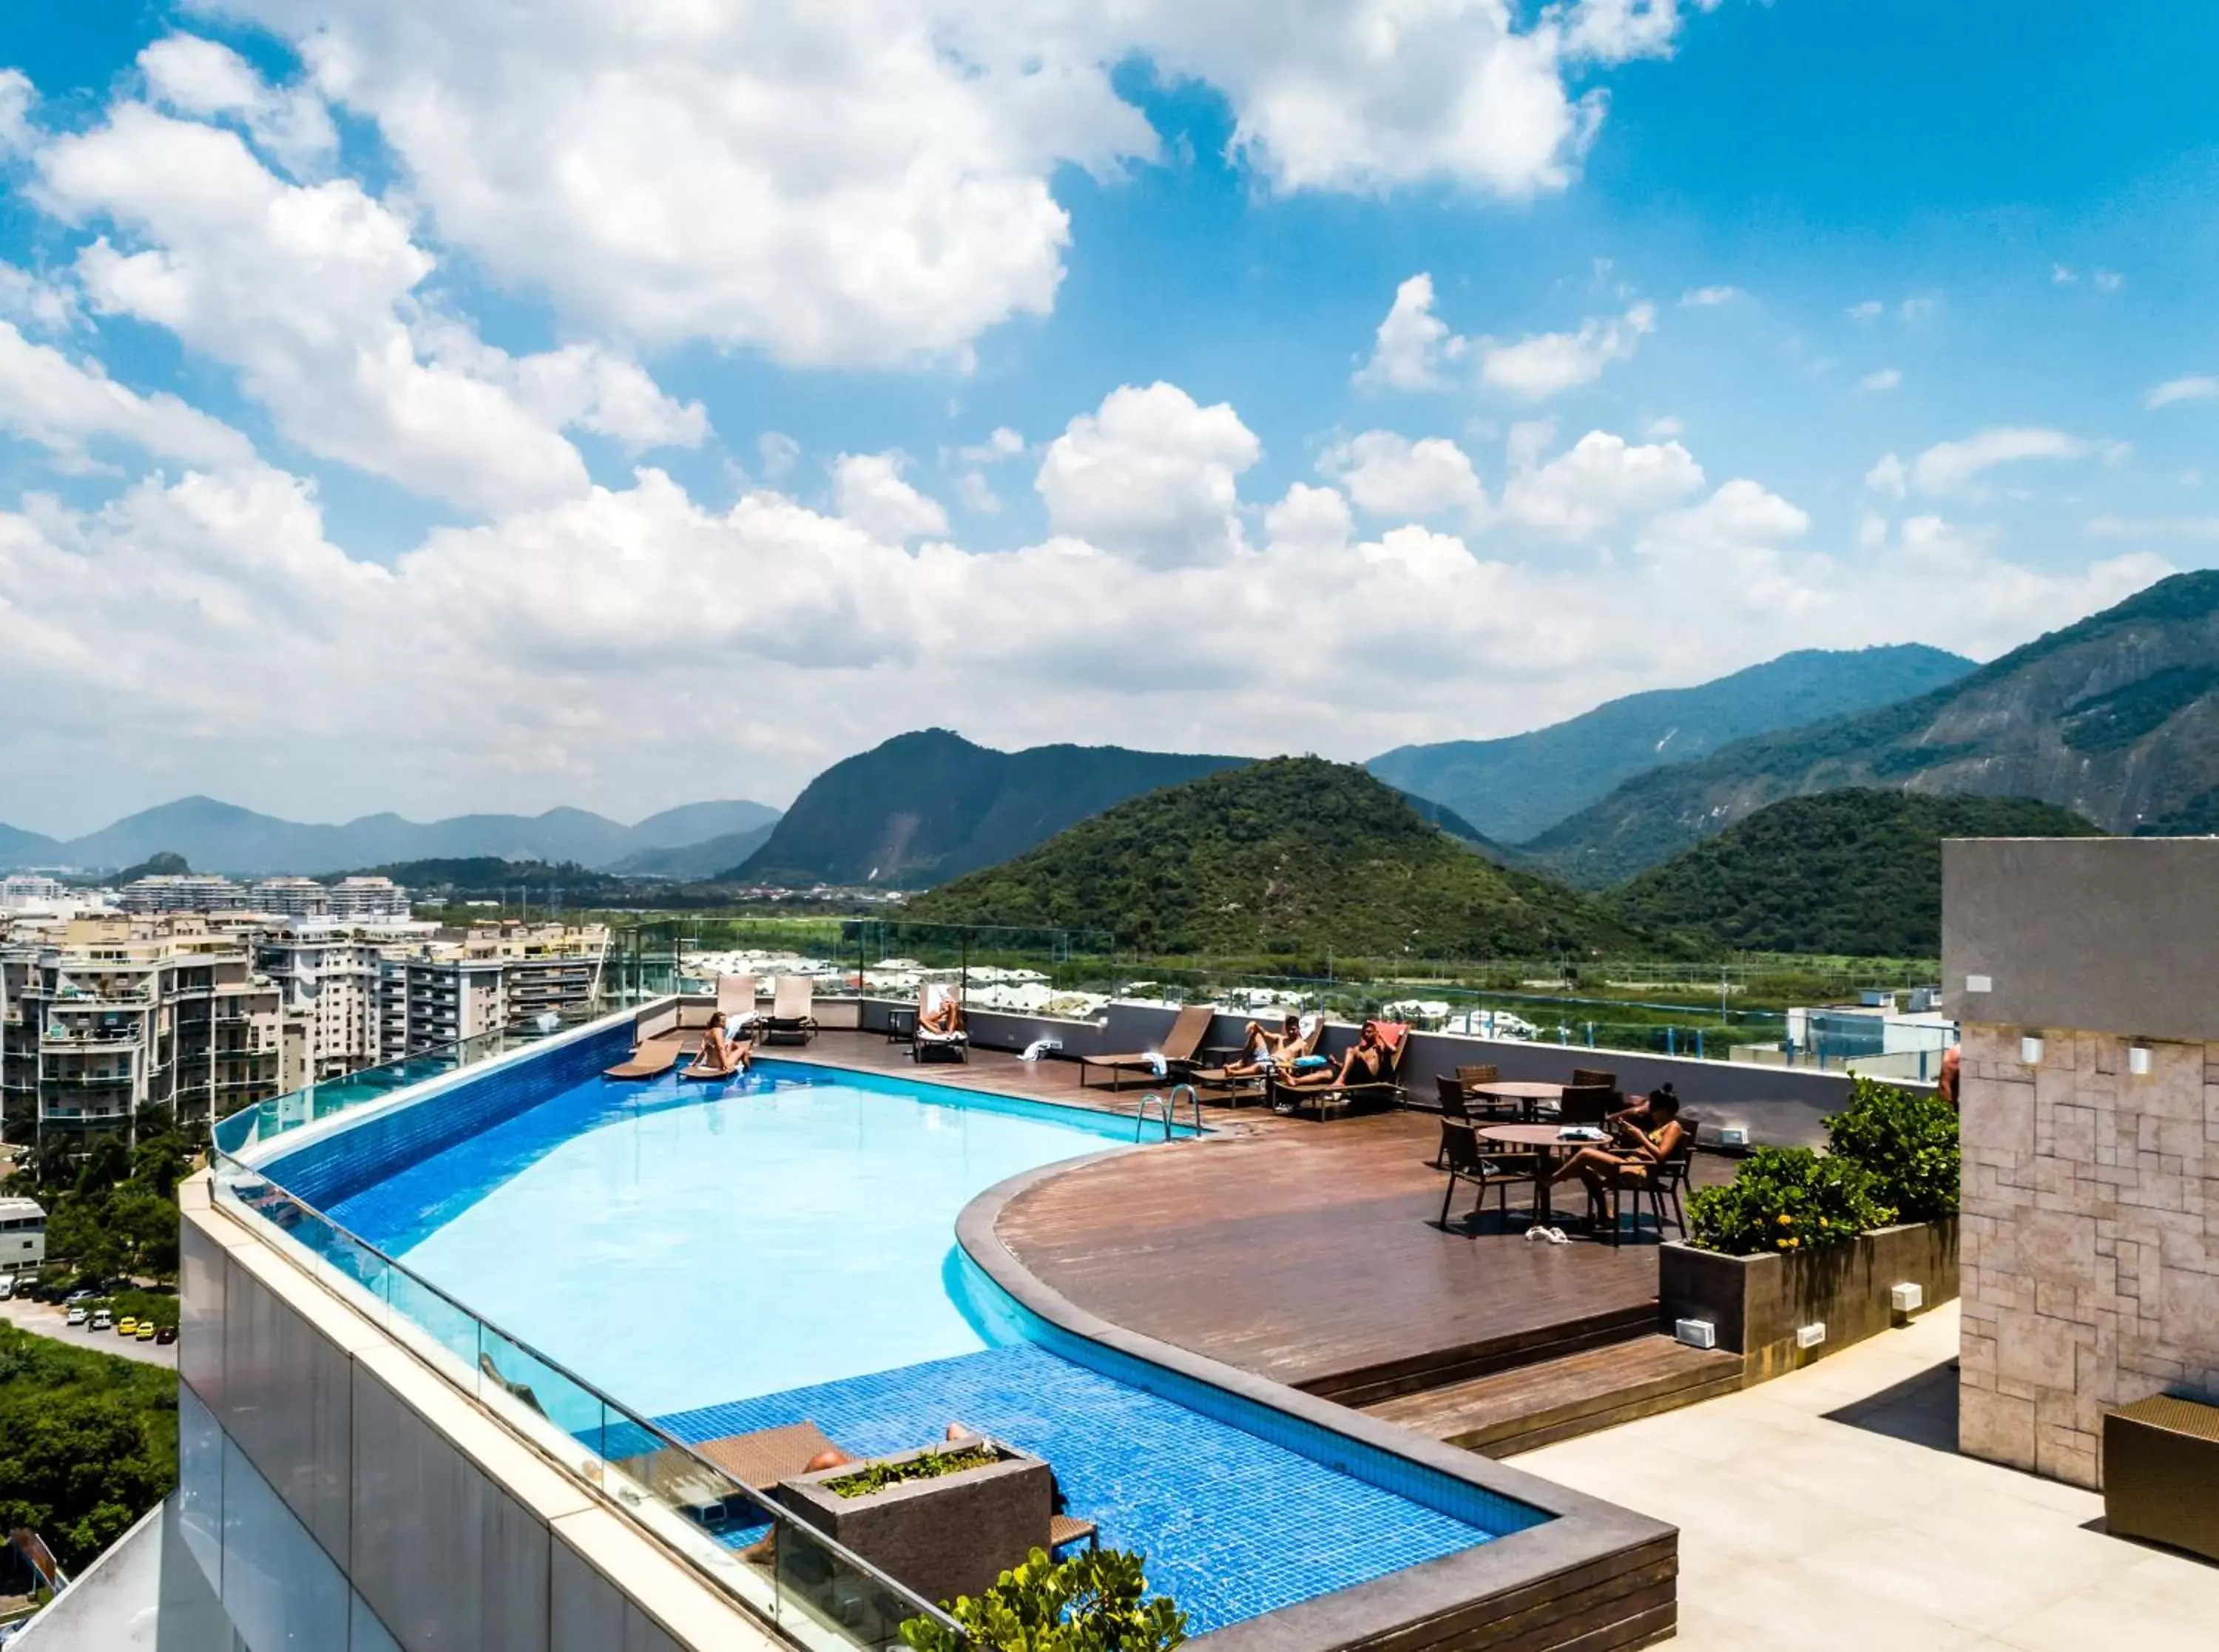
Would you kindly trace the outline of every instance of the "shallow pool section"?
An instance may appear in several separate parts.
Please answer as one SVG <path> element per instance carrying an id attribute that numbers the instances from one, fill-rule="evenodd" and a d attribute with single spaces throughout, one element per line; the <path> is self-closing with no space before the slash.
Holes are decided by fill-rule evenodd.
<path id="1" fill-rule="evenodd" d="M 1197 1634 L 1488 1542 L 1490 1532 L 1317 1463 L 1289 1449 L 1029 1345 L 1020 1345 L 657 1419 L 668 1433 L 688 1444 L 807 1420 L 855 1456 L 889 1455 L 938 1439 L 948 1422 L 960 1422 L 1048 1461 L 1072 1513 L 1097 1521 L 1102 1544 L 1146 1552 L 1150 1586 L 1178 1601 Z"/>
<path id="2" fill-rule="evenodd" d="M 712 1085 L 668 1076 L 646 1085 L 590 1078 L 345 1198 L 330 1211 L 334 1220 L 627 1405 L 650 1413 L 677 1411 L 968 1353 L 988 1344 L 944 1284 L 957 1214 L 973 1195 L 1012 1174 L 1131 1140 L 1129 1121 L 880 1077 L 765 1060 L 748 1079 Z"/>

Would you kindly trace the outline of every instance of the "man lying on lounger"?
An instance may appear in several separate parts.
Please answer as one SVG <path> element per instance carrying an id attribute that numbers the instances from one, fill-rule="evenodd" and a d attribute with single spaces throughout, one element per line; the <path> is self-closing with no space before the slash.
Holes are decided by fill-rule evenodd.
<path id="1" fill-rule="evenodd" d="M 1275 1069 L 1291 1069 L 1296 1062 L 1312 1053 L 1324 1019 L 1321 1014 L 1311 1022 L 1308 1034 L 1303 1031 L 1303 1017 L 1290 1010 L 1276 1034 L 1256 1021 L 1246 1023 L 1239 1054 L 1222 1069 L 1227 1077 L 1255 1077 Z"/>
<path id="2" fill-rule="evenodd" d="M 1384 1081 L 1391 1069 L 1395 1047 L 1398 1038 L 1408 1034 L 1405 1028 L 1390 1034 L 1383 1023 L 1375 1019 L 1364 1022 L 1358 1038 L 1338 1064 L 1308 1072 L 1294 1071 L 1279 1081 L 1284 1086 L 1299 1089 L 1334 1089 L 1352 1085 L 1376 1084 Z"/>

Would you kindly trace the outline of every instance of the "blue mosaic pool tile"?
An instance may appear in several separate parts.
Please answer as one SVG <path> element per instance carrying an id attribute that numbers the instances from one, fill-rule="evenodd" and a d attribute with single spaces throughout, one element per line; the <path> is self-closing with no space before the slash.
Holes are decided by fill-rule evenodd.
<path id="1" fill-rule="evenodd" d="M 1151 1586 L 1178 1601 L 1198 1634 L 1486 1543 L 1491 1532 L 1330 1468 L 1278 1444 L 1029 1345 L 1019 1345 L 675 1414 L 657 1420 L 675 1438 L 690 1444 L 807 1419 L 858 1456 L 896 1452 L 936 1441 L 954 1420 L 1044 1458 L 1054 1467 L 1072 1513 L 1097 1520 L 1103 1544 L 1145 1552 Z"/>

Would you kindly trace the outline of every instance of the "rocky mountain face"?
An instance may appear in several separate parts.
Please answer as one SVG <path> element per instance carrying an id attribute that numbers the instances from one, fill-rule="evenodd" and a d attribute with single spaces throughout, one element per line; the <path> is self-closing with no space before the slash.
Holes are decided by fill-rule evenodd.
<path id="1" fill-rule="evenodd" d="M 1605 888 L 1664 860 L 1780 798 L 1860 786 L 1935 794 L 2035 798 L 2071 811 L 2110 832 L 2161 834 L 2210 830 L 2219 819 L 2219 570 L 2177 574 L 2086 620 L 2045 636 L 1942 688 L 1894 705 L 1735 743 L 1704 760 L 1641 775 L 1523 847 L 1534 860 L 1580 887 Z"/>

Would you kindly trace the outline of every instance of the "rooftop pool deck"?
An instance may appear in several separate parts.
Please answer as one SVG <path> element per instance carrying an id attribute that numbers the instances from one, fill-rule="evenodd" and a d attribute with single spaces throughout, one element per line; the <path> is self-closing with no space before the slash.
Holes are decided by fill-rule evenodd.
<path id="1" fill-rule="evenodd" d="M 1329 1440 L 1265 1406 L 1097 1349 L 1024 1311 L 956 1244 L 957 1217 L 983 1193 L 1014 1178 L 1134 1143 L 1130 1115 L 991 1094 L 968 1084 L 768 1059 L 735 1082 L 611 1081 L 576 1054 L 514 1064 L 475 1082 L 506 1093 L 475 1128 L 421 1128 L 396 1110 L 351 1147 L 345 1127 L 266 1161 L 268 1171 L 362 1239 L 690 1444 L 805 1419 L 859 1456 L 915 1448 L 960 1421 L 1049 1461 L 1071 1511 L 1098 1522 L 1103 1543 L 1146 1553 L 1153 1585 L 1178 1599 L 1201 1634 L 1475 1550 L 1550 1518 L 1543 1510 L 1351 1439 Z"/>

